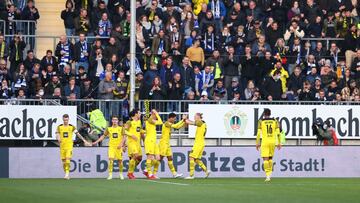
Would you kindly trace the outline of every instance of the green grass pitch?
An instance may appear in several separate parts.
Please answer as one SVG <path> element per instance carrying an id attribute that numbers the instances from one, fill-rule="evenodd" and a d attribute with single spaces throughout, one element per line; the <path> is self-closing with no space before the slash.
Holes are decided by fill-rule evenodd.
<path id="1" fill-rule="evenodd" d="M 60 179 L 0 179 L 0 203 L 58 203 L 69 203 L 73 202 L 78 203 L 116 202 L 133 203 L 141 202 L 158 203 L 221 203 L 242 202 L 246 203 L 255 202 L 303 203 L 322 202 L 328 203 L 335 202 L 347 202 L 351 203 L 360 201 L 360 179 L 356 178 L 351 179 L 331 178 L 275 178 L 269 183 L 263 183 L 264 179 L 254 178 L 218 178 L 200 179 L 193 180 L 173 179 L 163 179 L 155 181 L 149 181 L 144 179 L 130 180 L 124 180 L 114 179 L 110 181 L 103 179 L 72 179 L 67 181 Z"/>

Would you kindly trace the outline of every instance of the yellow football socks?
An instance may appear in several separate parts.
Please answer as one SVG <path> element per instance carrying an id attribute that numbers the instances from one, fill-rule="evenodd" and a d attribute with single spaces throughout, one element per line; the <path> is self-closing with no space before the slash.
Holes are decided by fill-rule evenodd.
<path id="1" fill-rule="evenodd" d="M 153 174 L 156 175 L 157 174 L 160 163 L 161 162 L 157 160 L 153 160 L 153 167 L 154 165 Z"/>
<path id="2" fill-rule="evenodd" d="M 271 158 L 269 161 L 269 168 L 270 166 L 269 171 L 269 175 L 271 175 L 273 170 L 273 161 Z"/>
<path id="3" fill-rule="evenodd" d="M 135 169 L 136 163 L 137 162 L 133 159 L 132 158 L 129 162 L 129 168 L 128 172 L 131 173 L 133 173 Z"/>
<path id="4" fill-rule="evenodd" d="M 112 174 L 113 170 L 114 160 L 109 160 L 108 170 L 109 174 Z"/>
<path id="5" fill-rule="evenodd" d="M 153 174 L 152 173 L 152 169 L 151 171 L 152 167 L 152 160 L 151 159 L 147 159 L 146 162 L 146 169 L 149 175 Z"/>
<path id="6" fill-rule="evenodd" d="M 169 161 L 168 159 L 168 164 L 169 168 L 173 175 L 176 175 L 176 171 L 174 165 L 173 166 L 173 161 Z"/>
<path id="7" fill-rule="evenodd" d="M 195 166 L 195 161 L 191 159 L 190 162 L 190 175 L 191 177 L 194 176 Z"/>
<path id="8" fill-rule="evenodd" d="M 206 166 L 204 164 L 201 160 L 196 160 L 196 164 L 198 164 L 203 171 L 206 172 L 207 170 Z"/>
<path id="9" fill-rule="evenodd" d="M 68 173 L 70 172 L 70 160 L 68 159 L 66 159 L 65 164 L 65 172 Z"/>
<path id="10" fill-rule="evenodd" d="M 264 163 L 264 170 L 266 174 L 266 176 L 270 176 L 271 174 L 269 161 L 267 160 L 265 160 Z"/>

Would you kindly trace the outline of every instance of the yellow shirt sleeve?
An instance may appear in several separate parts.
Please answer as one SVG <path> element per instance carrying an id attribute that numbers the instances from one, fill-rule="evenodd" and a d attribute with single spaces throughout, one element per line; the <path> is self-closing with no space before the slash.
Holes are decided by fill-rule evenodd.
<path id="1" fill-rule="evenodd" d="M 200 127 L 202 126 L 204 122 L 199 120 L 197 121 L 195 121 L 195 126 Z"/>
<path id="2" fill-rule="evenodd" d="M 157 115 L 156 113 L 157 120 L 155 124 L 156 125 L 162 125 L 163 123 L 161 118 L 158 113 Z"/>
<path id="3" fill-rule="evenodd" d="M 258 123 L 258 128 L 257 132 L 256 143 L 257 145 L 260 144 L 261 133 L 262 131 L 261 124 L 261 120 L 259 120 Z"/>
<path id="4" fill-rule="evenodd" d="M 171 127 L 175 129 L 179 129 L 183 127 L 185 123 L 183 120 L 179 121 L 178 123 L 174 124 L 171 125 Z"/>

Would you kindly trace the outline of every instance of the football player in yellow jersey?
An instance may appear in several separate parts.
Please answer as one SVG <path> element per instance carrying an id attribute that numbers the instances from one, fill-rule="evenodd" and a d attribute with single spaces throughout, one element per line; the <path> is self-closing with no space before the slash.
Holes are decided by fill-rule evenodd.
<path id="1" fill-rule="evenodd" d="M 146 164 L 146 168 L 143 172 L 146 177 L 150 179 L 155 179 L 155 177 L 152 172 L 152 168 L 154 165 L 155 159 L 155 155 L 159 153 L 158 151 L 159 151 L 156 140 L 157 138 L 156 126 L 158 125 L 162 125 L 163 123 L 158 113 L 155 109 L 153 109 L 150 116 L 146 121 L 145 128 L 146 133 L 144 145 L 145 145 L 145 150 L 147 157 Z"/>
<path id="2" fill-rule="evenodd" d="M 209 171 L 201 160 L 205 145 L 205 136 L 207 131 L 207 127 L 206 123 L 202 120 L 202 113 L 196 113 L 194 117 L 194 121 L 186 120 L 186 123 L 190 125 L 194 125 L 197 127 L 195 135 L 195 139 L 193 147 L 191 153 L 189 154 L 190 166 L 190 175 L 184 179 L 194 179 L 195 165 L 195 163 L 199 165 L 202 170 L 206 173 L 205 178 L 209 176 L 211 172 Z"/>
<path id="3" fill-rule="evenodd" d="M 106 129 L 104 133 L 99 139 L 92 143 L 96 146 L 99 142 L 103 141 L 106 137 L 109 137 L 109 141 L 108 154 L 109 162 L 108 169 L 109 175 L 107 179 L 111 180 L 113 176 L 113 172 L 114 160 L 118 160 L 119 170 L 119 177 L 122 181 L 124 178 L 122 173 L 123 171 L 123 161 L 122 163 L 123 157 L 122 159 L 123 145 L 124 141 L 126 138 L 124 134 L 124 130 L 122 126 L 119 126 L 119 120 L 118 116 L 112 116 L 112 126 L 107 128 Z"/>
<path id="4" fill-rule="evenodd" d="M 157 159 L 154 164 L 154 169 L 153 174 L 155 178 L 155 179 L 159 179 L 156 175 L 160 163 L 163 158 L 166 157 L 168 161 L 168 165 L 170 170 L 172 173 L 174 178 L 178 178 L 183 176 L 183 174 L 178 174 L 173 164 L 173 156 L 170 144 L 171 130 L 174 129 L 179 129 L 183 127 L 186 124 L 185 121 L 188 118 L 184 115 L 182 120 L 175 124 L 176 120 L 176 114 L 174 113 L 170 113 L 167 120 L 162 126 L 162 135 L 159 144 L 160 159 Z"/>
<path id="5" fill-rule="evenodd" d="M 279 126 L 279 122 L 274 118 L 270 118 L 271 114 L 271 113 L 270 109 L 264 109 L 263 118 L 264 119 L 259 120 L 258 124 L 258 128 L 256 142 L 256 148 L 257 150 L 261 149 L 261 156 L 263 159 L 266 176 L 265 182 L 269 182 L 271 179 L 271 175 L 273 167 L 273 163 L 272 159 L 274 155 L 274 154 L 276 139 L 278 139 L 278 144 L 277 146 L 279 150 L 281 149 L 280 132 Z M 260 137 L 261 139 L 261 146 L 260 143 Z"/>
<path id="6" fill-rule="evenodd" d="M 127 137 L 129 162 L 129 166 L 128 173 L 127 175 L 129 179 L 135 179 L 134 173 L 135 169 L 140 162 L 141 162 L 142 158 L 141 139 L 143 138 L 144 132 L 142 129 L 141 119 L 140 121 L 141 114 L 139 110 L 138 109 L 134 109 L 128 114 L 131 118 L 125 125 L 125 133 Z"/>
<path id="7" fill-rule="evenodd" d="M 87 142 L 81 135 L 77 130 L 75 126 L 69 124 L 69 115 L 64 113 L 63 118 L 63 124 L 59 125 L 57 128 L 56 133 L 56 137 L 60 145 L 60 156 L 62 161 L 63 167 L 63 169 L 65 173 L 64 179 L 70 179 L 69 172 L 70 174 L 70 162 L 72 157 L 73 145 L 73 135 L 74 133 L 84 142 L 86 146 L 91 146 L 91 143 Z"/>

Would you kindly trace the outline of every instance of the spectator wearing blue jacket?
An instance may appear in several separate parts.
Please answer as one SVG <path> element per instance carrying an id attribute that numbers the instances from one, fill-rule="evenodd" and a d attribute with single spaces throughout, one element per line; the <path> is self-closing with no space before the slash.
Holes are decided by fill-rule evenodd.
<path id="1" fill-rule="evenodd" d="M 80 99 L 81 92 L 80 91 L 80 87 L 75 84 L 76 80 L 75 81 L 75 77 L 71 77 L 69 80 L 69 84 L 64 87 L 64 95 L 68 98 L 69 98 L 71 94 L 75 94 L 76 95 L 76 99 Z"/>
<path id="2" fill-rule="evenodd" d="M 160 70 L 160 76 L 162 84 L 166 86 L 167 88 L 168 82 L 172 81 L 173 78 L 176 73 L 180 73 L 180 69 L 173 62 L 172 56 L 168 56 L 166 60 L 166 65 L 162 66 L 162 68 Z"/>

